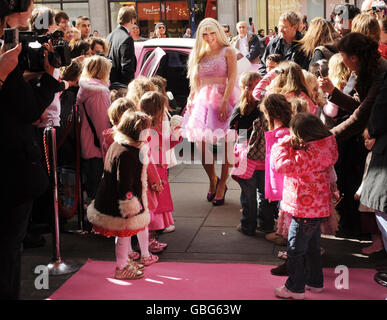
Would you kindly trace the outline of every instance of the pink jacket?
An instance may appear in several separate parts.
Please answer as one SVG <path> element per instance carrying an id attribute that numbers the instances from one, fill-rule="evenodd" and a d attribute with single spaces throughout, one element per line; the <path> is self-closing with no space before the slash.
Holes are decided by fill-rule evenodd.
<path id="1" fill-rule="evenodd" d="M 307 143 L 307 150 L 294 150 L 290 143 L 290 135 L 282 139 L 272 148 L 271 160 L 271 164 L 275 170 L 285 176 L 284 180 L 282 209 L 295 217 L 306 218 L 321 218 L 330 216 L 332 211 L 332 203 L 330 187 L 330 172 L 331 168 L 336 162 L 338 158 L 338 152 L 336 139 L 333 135 L 323 139 Z"/>
<path id="2" fill-rule="evenodd" d="M 279 140 L 290 134 L 288 128 L 281 127 L 274 130 L 265 132 L 266 148 L 265 171 L 265 198 L 271 201 L 278 201 L 282 200 L 283 184 L 284 176 L 275 171 L 270 164 L 270 156 L 272 148 Z"/>
<path id="3" fill-rule="evenodd" d="M 111 127 L 110 121 L 107 114 L 107 110 L 111 104 L 109 86 L 102 81 L 95 79 L 84 79 L 78 82 L 80 87 L 77 97 L 77 103 L 79 106 L 81 121 L 81 155 L 83 159 L 102 158 L 103 131 L 106 129 Z M 94 143 L 94 136 L 87 120 L 83 106 L 84 103 L 88 114 L 96 130 L 96 132 L 100 142 L 101 148 L 97 148 Z"/>

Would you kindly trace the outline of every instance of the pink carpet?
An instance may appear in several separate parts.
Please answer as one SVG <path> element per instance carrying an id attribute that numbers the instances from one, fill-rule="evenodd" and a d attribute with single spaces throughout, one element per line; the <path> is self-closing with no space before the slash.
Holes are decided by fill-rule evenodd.
<path id="1" fill-rule="evenodd" d="M 274 287 L 284 284 L 286 277 L 271 276 L 270 271 L 272 266 L 252 264 L 212 264 L 192 263 L 160 262 L 146 268 L 144 278 L 133 281 L 124 281 L 113 279 L 115 262 L 97 261 L 89 261 L 48 299 L 55 300 L 269 300 L 276 299 L 273 293 Z M 340 274 L 335 274 L 334 269 L 324 269 L 325 283 L 325 289 L 323 293 L 317 294 L 306 292 L 306 299 L 315 300 L 385 300 L 387 295 L 387 288 L 378 285 L 373 279 L 375 271 L 368 269 L 355 269 L 349 269 L 349 289 L 343 289 L 339 290 L 335 288 L 335 280 Z"/>

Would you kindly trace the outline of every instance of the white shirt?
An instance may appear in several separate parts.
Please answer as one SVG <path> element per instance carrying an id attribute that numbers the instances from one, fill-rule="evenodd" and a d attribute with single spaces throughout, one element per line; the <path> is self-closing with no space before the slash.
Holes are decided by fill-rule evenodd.
<path id="1" fill-rule="evenodd" d="M 241 53 L 245 56 L 248 55 L 249 51 L 248 42 L 247 37 L 248 39 L 247 35 L 243 38 L 242 39 L 239 35 L 239 49 Z"/>

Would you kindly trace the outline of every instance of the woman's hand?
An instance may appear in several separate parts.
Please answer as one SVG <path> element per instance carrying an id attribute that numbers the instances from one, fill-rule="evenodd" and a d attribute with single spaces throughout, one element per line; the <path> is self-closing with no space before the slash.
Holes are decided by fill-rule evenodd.
<path id="1" fill-rule="evenodd" d="M 49 59 L 48 58 L 49 52 L 54 52 L 54 51 L 51 39 L 50 41 L 49 39 L 49 43 L 44 43 L 43 46 L 44 46 L 46 50 L 44 52 L 44 66 L 45 72 L 52 76 L 53 76 L 55 68 L 49 63 Z"/>
<path id="2" fill-rule="evenodd" d="M 222 102 L 219 109 L 218 117 L 219 121 L 224 122 L 228 119 L 227 104 L 227 102 L 226 101 L 222 101 Z"/>
<path id="3" fill-rule="evenodd" d="M 330 77 L 319 77 L 318 79 L 319 85 L 323 92 L 328 93 L 330 96 L 333 92 L 334 88 L 335 88 L 333 84 L 329 78 Z"/>
<path id="4" fill-rule="evenodd" d="M 14 48 L 5 52 L 4 44 L 1 48 L 0 57 L 0 79 L 3 83 L 4 82 L 8 76 L 16 67 L 18 63 L 18 57 L 22 49 L 22 48 L 21 44 L 19 44 Z"/>

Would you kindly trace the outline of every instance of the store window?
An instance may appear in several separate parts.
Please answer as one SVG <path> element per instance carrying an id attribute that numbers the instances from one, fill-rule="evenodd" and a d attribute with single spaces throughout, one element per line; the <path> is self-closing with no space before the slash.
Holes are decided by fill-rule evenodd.
<path id="1" fill-rule="evenodd" d="M 88 0 L 80 1 L 82 0 L 34 0 L 34 6 L 37 7 L 42 6 L 46 6 L 56 10 L 64 10 L 69 16 L 71 22 L 75 22 L 78 16 L 89 16 L 89 7 Z"/>
<path id="2" fill-rule="evenodd" d="M 137 21 L 140 27 L 141 36 L 145 37 L 149 37 L 149 32 L 154 30 L 155 25 L 160 22 L 162 22 L 166 25 L 168 37 L 182 37 L 187 27 L 190 27 L 190 0 L 162 1 L 128 1 L 108 0 L 110 13 L 109 15 L 110 21 L 110 31 L 117 27 L 117 22 L 116 22 L 119 9 L 124 5 L 127 6 L 134 6 L 136 9 L 138 17 Z M 194 0 L 195 12 L 195 20 L 196 26 L 203 18 L 210 17 L 217 18 L 217 0 Z"/>

